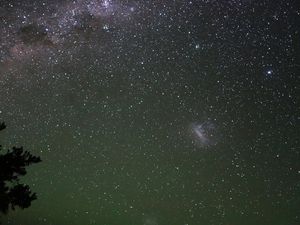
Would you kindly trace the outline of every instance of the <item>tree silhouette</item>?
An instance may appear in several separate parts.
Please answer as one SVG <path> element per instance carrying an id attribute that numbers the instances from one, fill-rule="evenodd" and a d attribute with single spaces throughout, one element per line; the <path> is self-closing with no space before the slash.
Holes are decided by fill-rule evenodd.
<path id="1" fill-rule="evenodd" d="M 26 175 L 26 167 L 34 163 L 42 162 L 41 161 L 40 157 L 33 156 L 32 154 L 27 151 L 23 151 L 23 147 L 14 147 L 10 150 L 6 150 L 8 151 L 4 154 L 0 154 L 0 212 L 6 214 L 10 208 L 14 211 L 15 207 L 19 207 L 22 209 L 28 208 L 31 204 L 31 202 L 37 198 L 36 193 L 32 193 L 29 186 L 19 182 L 19 177 Z M 6 128 L 6 126 L 4 123 L 0 123 L 0 131 Z M 2 146 L 0 144 L 0 151 L 2 150 Z"/>

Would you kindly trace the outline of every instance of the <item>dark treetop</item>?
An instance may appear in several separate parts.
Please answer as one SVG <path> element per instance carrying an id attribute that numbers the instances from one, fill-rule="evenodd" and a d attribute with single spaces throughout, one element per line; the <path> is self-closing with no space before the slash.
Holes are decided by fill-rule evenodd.
<path id="1" fill-rule="evenodd" d="M 40 157 L 34 156 L 27 151 L 23 151 L 23 147 L 13 147 L 12 150 L 7 150 L 6 154 L 0 154 L 0 212 L 7 213 L 10 208 L 14 210 L 16 206 L 17 206 L 23 209 L 30 206 L 32 201 L 36 199 L 36 193 L 32 193 L 29 186 L 19 182 L 19 177 L 26 175 L 26 167 L 34 163 L 37 163 L 41 161 Z M 0 127 L 0 131 L 6 128 L 5 124 L 1 122 Z M 2 146 L 0 146 L 0 150 L 2 150 Z"/>

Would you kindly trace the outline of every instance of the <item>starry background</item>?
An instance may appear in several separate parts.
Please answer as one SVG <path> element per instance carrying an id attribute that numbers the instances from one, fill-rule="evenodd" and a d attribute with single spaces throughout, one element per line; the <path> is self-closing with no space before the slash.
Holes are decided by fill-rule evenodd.
<path id="1" fill-rule="evenodd" d="M 39 196 L 30 208 L 23 211 L 18 210 L 2 218 L 3 224 L 20 225 L 86 225 L 90 224 L 117 225 L 183 225 L 220 224 L 295 225 L 300 224 L 300 156 L 299 129 L 300 15 L 300 9 L 298 0 L 275 1 L 271 0 L 165 0 L 139 1 L 97 0 L 51 1 L 26 0 L 20 1 L 0 0 L 0 118 L 9 127 L 1 133 L 1 144 L 7 147 L 21 145 L 43 159 L 42 163 L 30 167 L 24 179 Z M 203 144 L 195 132 L 196 126 L 207 123 L 214 127 L 208 137 L 212 144 Z"/>

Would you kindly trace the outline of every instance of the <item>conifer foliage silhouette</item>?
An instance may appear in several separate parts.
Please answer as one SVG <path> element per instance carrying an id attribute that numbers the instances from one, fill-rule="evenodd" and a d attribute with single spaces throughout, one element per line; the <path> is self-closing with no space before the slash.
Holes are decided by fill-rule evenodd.
<path id="1" fill-rule="evenodd" d="M 0 144 L 0 212 L 6 214 L 10 209 L 14 210 L 16 206 L 22 209 L 28 208 L 31 204 L 31 202 L 37 198 L 36 193 L 32 193 L 29 186 L 25 184 L 21 184 L 19 181 L 19 177 L 26 175 L 26 167 L 32 164 L 37 163 L 41 161 L 40 157 L 35 156 L 28 152 L 23 150 L 23 147 L 14 147 L 10 150 L 8 150 L 3 154 L 2 146 Z M 6 128 L 6 126 L 4 123 L 0 123 L 0 131 Z"/>

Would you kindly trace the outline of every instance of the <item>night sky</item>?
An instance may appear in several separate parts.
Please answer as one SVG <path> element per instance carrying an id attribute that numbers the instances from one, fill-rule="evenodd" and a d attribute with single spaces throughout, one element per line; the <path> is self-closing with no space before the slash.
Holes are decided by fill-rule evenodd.
<path id="1" fill-rule="evenodd" d="M 12 212 L 2 219 L 4 225 L 252 225 L 300 225 L 300 13 L 299 0 L 152 0 L 146 1 L 122 0 L 0 0 L 0 119 L 7 124 L 7 129 L 0 134 L 1 144 L 6 147 L 21 146 L 42 158 L 43 162 L 30 167 L 24 180 L 39 197 L 29 209 Z"/>

